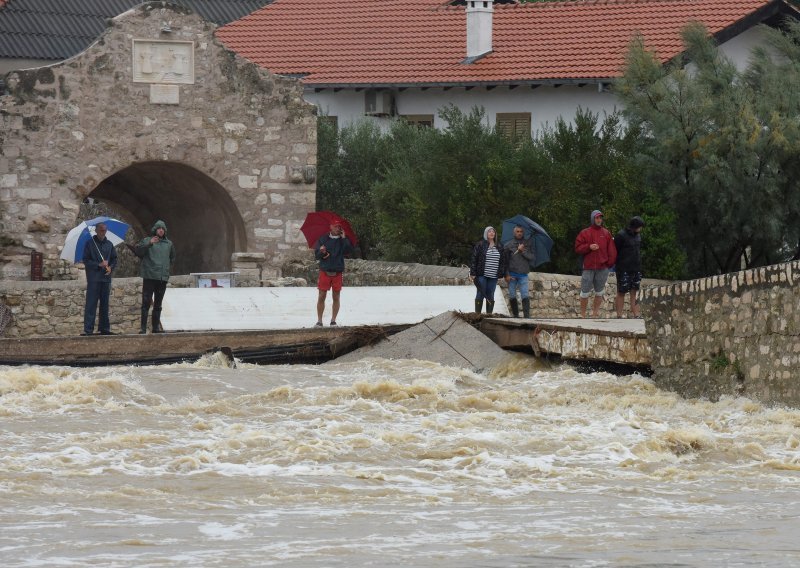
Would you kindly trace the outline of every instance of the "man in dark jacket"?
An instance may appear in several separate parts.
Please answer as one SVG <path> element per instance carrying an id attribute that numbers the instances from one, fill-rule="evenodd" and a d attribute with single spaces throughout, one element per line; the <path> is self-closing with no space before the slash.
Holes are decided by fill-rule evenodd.
<path id="1" fill-rule="evenodd" d="M 319 262 L 318 292 L 317 313 L 318 318 L 316 326 L 322 326 L 325 303 L 328 290 L 332 290 L 333 305 L 330 326 L 337 326 L 336 318 L 340 307 L 340 294 L 343 284 L 343 274 L 345 267 L 344 256 L 353 252 L 354 248 L 351 242 L 344 233 L 341 223 L 333 222 L 330 226 L 329 234 L 321 236 L 315 245 L 315 257 Z"/>
<path id="2" fill-rule="evenodd" d="M 575 252 L 583 257 L 580 302 L 581 317 L 585 318 L 587 309 L 589 296 L 594 292 L 594 297 L 592 313 L 593 318 L 599 317 L 599 311 L 603 301 L 609 270 L 616 262 L 616 249 L 612 235 L 603 225 L 603 215 L 601 211 L 595 209 L 590 216 L 590 226 L 579 233 L 575 242 Z"/>
<path id="3" fill-rule="evenodd" d="M 508 284 L 508 293 L 511 310 L 514 317 L 519 317 L 519 306 L 516 295 L 517 289 L 519 289 L 522 303 L 523 317 L 530 318 L 529 275 L 531 263 L 534 259 L 534 249 L 532 241 L 524 239 L 524 227 L 516 226 L 513 231 L 514 237 L 505 244 L 504 249 L 507 258 L 505 279 Z"/>
<path id="4" fill-rule="evenodd" d="M 139 334 L 146 334 L 149 308 L 152 303 L 153 308 L 151 325 L 153 333 L 163 333 L 160 319 L 162 304 L 170 274 L 170 265 L 175 262 L 176 252 L 173 243 L 167 237 L 167 227 L 163 221 L 157 220 L 151 230 L 151 236 L 143 239 L 136 245 L 135 254 L 141 258 L 140 275 L 143 280 L 140 328 Z"/>
<path id="5" fill-rule="evenodd" d="M 107 229 L 105 223 L 100 223 L 95 226 L 95 234 L 85 245 L 82 259 L 85 269 L 87 281 L 87 287 L 83 331 L 81 335 L 87 336 L 93 334 L 97 309 L 99 303 L 99 312 L 98 333 L 102 335 L 110 335 L 109 301 L 112 277 L 112 273 L 117 263 L 117 255 L 113 245 L 106 237 Z"/>
<path id="6" fill-rule="evenodd" d="M 641 232 L 645 222 L 639 216 L 634 216 L 630 221 L 627 227 L 618 232 L 614 240 L 618 255 L 616 263 L 617 287 L 617 292 L 615 300 L 615 306 L 617 317 L 622 319 L 625 294 L 630 293 L 630 309 L 634 318 L 639 318 L 639 308 L 636 297 L 642 279 L 641 248 Z"/>

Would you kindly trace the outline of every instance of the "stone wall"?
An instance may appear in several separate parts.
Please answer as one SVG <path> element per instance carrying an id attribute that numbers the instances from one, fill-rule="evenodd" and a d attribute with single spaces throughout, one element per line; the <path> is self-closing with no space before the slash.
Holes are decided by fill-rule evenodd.
<path id="1" fill-rule="evenodd" d="M 71 59 L 49 66 L 11 72 L 4 78 L 9 91 L 0 97 L 0 279 L 29 279 L 31 250 L 44 253 L 44 279 L 77 278 L 78 271 L 58 257 L 67 231 L 79 222 L 79 205 L 88 198 L 106 203 L 133 227 L 138 239 L 148 234 L 155 219 L 166 221 L 179 253 L 176 273 L 229 270 L 232 253 L 257 251 L 266 255 L 264 264 L 274 272 L 289 257 L 305 248 L 305 240 L 298 230 L 307 212 L 316 208 L 316 118 L 314 106 L 305 102 L 299 80 L 271 74 L 225 48 L 214 36 L 215 25 L 178 6 L 155 2 L 137 7 L 109 21 L 107 30 L 89 49 Z"/>
<path id="2" fill-rule="evenodd" d="M 82 332 L 86 285 L 84 278 L 79 280 L 34 282 L 24 281 L 0 281 L 0 305 L 9 308 L 13 317 L 1 336 L 20 338 L 55 336 L 74 336 Z M 142 282 L 141 278 L 117 278 L 112 281 L 112 291 L 110 301 L 110 312 L 111 328 L 114 333 L 135 333 L 139 331 Z M 305 280 L 293 278 L 281 278 L 262 280 L 252 275 L 240 275 L 236 286 L 306 286 Z M 172 288 L 191 287 L 195 285 L 194 277 L 186 275 L 171 277 L 167 291 Z"/>
<path id="3" fill-rule="evenodd" d="M 743 395 L 766 402 L 796 405 L 800 404 L 800 263 L 793 262 L 652 288 L 646 291 L 642 303 L 653 359 L 654 379 L 659 386 L 677 391 L 685 396 L 715 399 L 723 395 Z"/>
<path id="4" fill-rule="evenodd" d="M 81 331 L 85 293 L 85 278 L 73 281 L 35 282 L 0 280 L 0 304 L 7 306 L 12 312 L 12 320 L 2 337 L 30 337 L 74 335 Z M 470 285 L 466 267 L 454 267 L 347 259 L 346 286 L 451 286 Z M 578 316 L 580 277 L 540 273 L 531 273 L 532 316 L 537 317 L 569 318 Z M 234 270 L 238 272 L 236 287 L 316 285 L 318 273 L 317 264 L 310 258 L 284 263 L 282 277 L 272 277 L 271 269 L 263 272 L 256 267 L 262 258 L 258 253 L 235 255 L 232 261 Z M 113 281 L 110 307 L 112 328 L 116 333 L 133 333 L 138 331 L 141 284 L 140 278 L 117 278 Z M 612 318 L 615 281 L 612 276 L 607 287 L 607 300 L 604 306 L 604 316 Z M 168 287 L 189 287 L 194 285 L 194 276 L 172 276 Z M 664 282 L 645 281 L 645 286 Z M 504 284 L 500 291 L 506 292 Z"/>
<path id="5" fill-rule="evenodd" d="M 452 285 L 470 285 L 469 270 L 466 266 L 458 267 L 437 266 L 408 263 L 369 261 L 358 259 L 346 259 L 345 286 Z M 529 279 L 529 295 L 531 299 L 532 317 L 561 318 L 570 318 L 579 317 L 580 276 L 531 272 Z M 317 281 L 318 271 L 317 264 L 311 259 L 289 261 L 283 267 L 284 276 L 300 277 L 315 285 Z M 616 278 L 612 273 L 607 284 L 605 301 L 601 309 L 601 317 L 615 317 L 613 300 L 616 294 Z M 665 281 L 644 279 L 643 287 L 663 285 Z M 507 298 L 507 288 L 504 281 L 499 285 Z M 625 310 L 629 312 L 626 298 Z"/>

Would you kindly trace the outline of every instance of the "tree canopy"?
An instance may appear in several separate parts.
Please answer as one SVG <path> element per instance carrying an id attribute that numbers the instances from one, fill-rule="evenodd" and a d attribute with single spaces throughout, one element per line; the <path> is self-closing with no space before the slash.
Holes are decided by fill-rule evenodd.
<path id="1" fill-rule="evenodd" d="M 616 92 L 624 104 L 627 121 L 641 132 L 641 161 L 648 185 L 665 197 L 675 212 L 680 240 L 687 254 L 690 274 L 697 276 L 734 271 L 746 267 L 769 264 L 788 259 L 793 254 L 792 245 L 798 244 L 798 209 L 800 202 L 798 170 L 800 87 L 800 26 L 790 23 L 788 33 L 765 28 L 771 48 L 755 50 L 750 66 L 742 72 L 720 51 L 703 26 L 696 23 L 684 28 L 685 59 L 662 65 L 638 38 L 629 49 L 624 76 L 616 85 Z"/>
<path id="2" fill-rule="evenodd" d="M 441 130 L 394 121 L 386 133 L 365 121 L 336 130 L 322 120 L 320 124 L 318 207 L 335 210 L 351 219 L 365 245 L 363 252 L 370 258 L 399 261 L 457 265 L 468 263 L 472 248 L 488 224 L 500 229 L 502 220 L 521 213 L 541 223 L 555 241 L 551 262 L 539 267 L 545 271 L 570 273 L 578 271 L 578 258 L 572 248 L 577 233 L 589 223 L 589 212 L 602 207 L 612 232 L 624 227 L 632 215 L 640 215 L 660 233 L 645 241 L 645 270 L 652 277 L 675 278 L 682 275 L 684 260 L 674 232 L 674 216 L 658 194 L 644 186 L 644 176 L 636 161 L 638 132 L 626 129 L 616 114 L 604 117 L 579 109 L 572 121 L 560 120 L 538 138 L 512 140 L 488 126 L 484 111 L 476 107 L 466 114 L 452 105 L 439 110 L 448 127 Z"/>

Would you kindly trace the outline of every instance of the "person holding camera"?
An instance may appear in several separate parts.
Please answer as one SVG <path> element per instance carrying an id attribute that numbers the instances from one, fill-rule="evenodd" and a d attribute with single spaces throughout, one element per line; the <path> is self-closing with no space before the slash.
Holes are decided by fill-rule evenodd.
<path id="1" fill-rule="evenodd" d="M 513 230 L 513 237 L 504 245 L 504 252 L 507 257 L 505 279 L 508 285 L 508 297 L 513 317 L 519 317 L 519 304 L 517 298 L 517 290 L 519 290 L 521 299 L 523 317 L 530 318 L 529 277 L 530 267 L 535 258 L 533 240 L 524 238 L 524 228 L 518 224 Z"/>
<path id="2" fill-rule="evenodd" d="M 318 239 L 315 245 L 315 259 L 319 261 L 317 314 L 318 318 L 315 325 L 319 327 L 323 326 L 322 322 L 328 290 L 332 290 L 332 313 L 330 325 L 337 326 L 336 318 L 340 307 L 340 294 L 343 284 L 343 274 L 345 266 L 344 256 L 353 252 L 354 248 L 353 244 L 345 234 L 341 224 L 335 221 L 330 224 L 330 232 Z"/>
<path id="3" fill-rule="evenodd" d="M 151 235 L 141 240 L 135 247 L 135 254 L 141 259 L 140 270 L 140 275 L 143 280 L 142 293 L 140 334 L 146 334 L 149 308 L 153 306 L 151 327 L 153 333 L 163 333 L 160 319 L 162 304 L 170 274 L 170 265 L 175 262 L 176 252 L 173 243 L 167 237 L 167 227 L 163 221 L 159 220 L 152 226 Z"/>

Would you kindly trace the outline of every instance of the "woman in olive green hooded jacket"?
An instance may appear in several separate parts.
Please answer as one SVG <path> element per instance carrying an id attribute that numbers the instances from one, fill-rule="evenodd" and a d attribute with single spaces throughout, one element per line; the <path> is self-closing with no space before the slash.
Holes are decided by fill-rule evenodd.
<path id="1" fill-rule="evenodd" d="M 143 280 L 142 295 L 140 335 L 146 333 L 148 313 L 151 303 L 153 307 L 152 320 L 152 333 L 159 333 L 163 332 L 160 322 L 162 303 L 170 273 L 170 265 L 174 262 L 176 254 L 174 245 L 167 237 L 167 227 L 163 221 L 158 220 L 153 226 L 151 231 L 152 235 L 141 240 L 136 247 L 136 254 L 141 258 L 140 275 Z"/>

